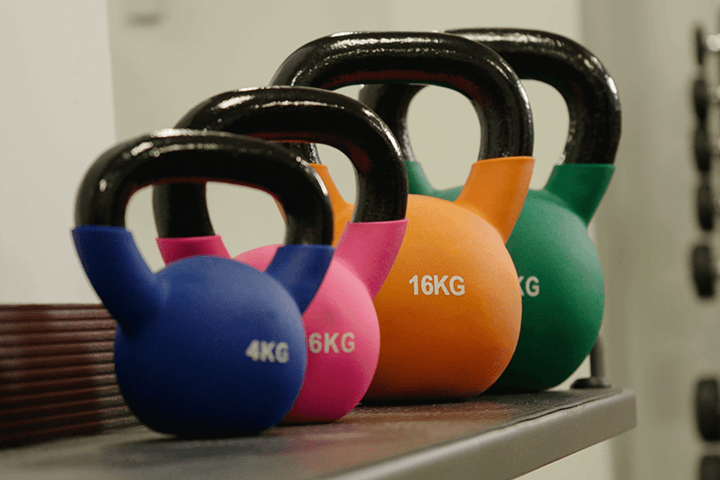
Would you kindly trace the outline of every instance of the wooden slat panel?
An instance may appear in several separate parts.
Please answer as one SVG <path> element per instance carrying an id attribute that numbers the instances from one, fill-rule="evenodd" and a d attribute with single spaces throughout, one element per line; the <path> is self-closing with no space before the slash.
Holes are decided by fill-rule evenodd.
<path id="1" fill-rule="evenodd" d="M 121 397 L 114 372 L 113 353 L 116 322 L 101 305 L 66 304 L 62 305 L 0 305 L 0 448 L 77 435 L 88 435 L 139 424 Z"/>

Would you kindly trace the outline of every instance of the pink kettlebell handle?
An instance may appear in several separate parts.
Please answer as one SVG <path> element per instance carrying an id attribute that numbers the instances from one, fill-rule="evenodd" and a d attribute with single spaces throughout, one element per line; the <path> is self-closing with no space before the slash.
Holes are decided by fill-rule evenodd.
<path id="1" fill-rule="evenodd" d="M 388 275 L 399 252 L 407 226 L 407 219 L 376 222 L 347 223 L 336 248 L 335 258 L 342 260 L 355 274 L 367 288 L 372 299 L 376 296 Z M 157 243 L 162 257 L 166 264 L 191 256 L 210 255 L 231 258 L 220 236 L 210 236 L 175 238 L 157 238 Z"/>

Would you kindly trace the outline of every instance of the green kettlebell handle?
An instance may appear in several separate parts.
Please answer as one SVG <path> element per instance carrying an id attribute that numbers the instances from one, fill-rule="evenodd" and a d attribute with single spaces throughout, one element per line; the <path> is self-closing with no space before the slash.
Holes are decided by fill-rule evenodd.
<path id="1" fill-rule="evenodd" d="M 500 54 L 511 66 L 521 79 L 537 80 L 554 87 L 563 97 L 568 108 L 569 120 L 568 139 L 563 156 L 565 163 L 610 164 L 614 163 L 621 133 L 621 109 L 619 95 L 614 81 L 598 58 L 583 46 L 563 36 L 543 31 L 512 29 L 459 29 L 447 31 L 484 44 Z"/>
<path id="2" fill-rule="evenodd" d="M 555 166 L 545 186 L 539 193 L 544 194 L 550 194 L 556 197 L 558 203 L 562 203 L 567 209 L 575 213 L 587 227 L 608 188 L 615 169 L 615 165 L 601 164 L 563 164 Z"/>
<path id="3" fill-rule="evenodd" d="M 563 155 L 563 164 L 613 164 L 621 135 L 621 111 L 618 93 L 614 82 L 600 61 L 584 47 L 571 40 L 559 35 L 541 31 L 517 29 L 457 29 L 448 32 L 482 43 L 496 51 L 515 71 L 521 79 L 537 80 L 552 86 L 563 96 L 569 112 L 569 126 L 568 137 Z M 387 84 L 383 85 L 368 85 L 360 92 L 360 100 L 378 113 L 388 125 L 396 136 L 407 159 L 411 193 L 429 195 L 452 200 L 459 194 L 460 188 L 436 191 L 429 183 L 415 159 L 410 143 L 407 125 L 407 113 L 411 99 L 424 87 L 420 85 Z M 566 197 L 558 183 L 556 194 Z M 586 206 L 580 206 L 579 210 L 587 212 Z"/>

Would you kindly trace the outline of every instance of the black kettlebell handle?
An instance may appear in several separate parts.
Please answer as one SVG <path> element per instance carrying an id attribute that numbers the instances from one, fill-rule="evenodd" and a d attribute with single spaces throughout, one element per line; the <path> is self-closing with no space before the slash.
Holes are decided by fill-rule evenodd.
<path id="1" fill-rule="evenodd" d="M 286 217 L 285 244 L 331 244 L 333 236 L 332 210 L 326 190 L 319 177 L 310 166 L 280 146 L 258 139 L 224 133 L 174 129 L 169 129 L 156 132 L 119 144 L 101 155 L 89 169 L 80 186 L 76 200 L 75 215 L 76 226 L 89 225 L 102 225 L 123 227 L 127 203 L 134 192 L 145 186 L 165 182 L 198 182 L 217 181 L 247 186 L 262 190 L 272 195 L 283 207 Z"/>
<path id="2" fill-rule="evenodd" d="M 396 140 L 384 122 L 373 112 L 356 100 L 331 91 L 305 87 L 272 86 L 238 90 L 217 95 L 196 106 L 178 122 L 177 127 L 199 129 L 218 130 L 276 141 L 297 141 L 323 143 L 335 147 L 347 155 L 355 168 L 357 184 L 357 199 L 352 222 L 391 221 L 405 218 L 408 190 L 407 176 L 403 157 Z M 208 212 L 204 185 L 167 184 L 154 187 L 153 198 L 156 226 L 161 237 L 170 238 L 214 235 Z"/>
<path id="3" fill-rule="evenodd" d="M 621 110 L 617 89 L 612 78 L 599 60 L 583 46 L 560 35 L 536 30 L 488 28 L 484 29 L 455 29 L 446 32 L 483 44 L 497 52 L 513 69 L 521 79 L 538 80 L 555 88 L 564 98 L 569 114 L 569 130 L 563 158 L 566 163 L 612 164 L 615 159 L 621 132 Z M 378 113 L 396 135 L 408 160 L 415 161 L 409 139 L 406 119 L 410 101 L 424 87 L 404 85 L 369 85 L 360 92 L 360 100 Z"/>
<path id="4" fill-rule="evenodd" d="M 533 147 L 532 115 L 526 93 L 518 77 L 504 60 L 489 48 L 459 36 L 433 32 L 367 32 L 335 34 L 315 40 L 301 47 L 288 57 L 279 68 L 271 82 L 276 85 L 301 85 L 329 89 L 334 89 L 353 84 L 368 84 L 393 82 L 433 84 L 453 89 L 469 98 L 475 107 L 481 126 L 480 159 L 531 155 Z M 305 148 L 309 161 L 317 162 L 313 152 Z"/>

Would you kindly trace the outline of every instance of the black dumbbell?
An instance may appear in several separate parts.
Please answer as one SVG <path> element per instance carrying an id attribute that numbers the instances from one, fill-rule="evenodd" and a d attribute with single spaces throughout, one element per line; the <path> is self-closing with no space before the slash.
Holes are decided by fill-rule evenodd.
<path id="1" fill-rule="evenodd" d="M 708 378 L 700 379 L 696 386 L 695 406 L 696 414 L 696 420 L 699 431 L 703 439 L 707 441 L 715 441 L 720 440 L 720 391 L 718 385 L 717 378 Z"/>
<path id="2" fill-rule="evenodd" d="M 716 157 L 720 156 L 720 150 L 716 144 L 711 139 L 705 127 L 701 126 L 698 126 L 694 133 L 693 143 L 694 155 L 697 167 L 700 172 L 707 172 L 710 170 L 712 159 Z"/>
<path id="3" fill-rule="evenodd" d="M 698 296 L 702 298 L 710 298 L 714 297 L 715 291 L 715 283 L 717 275 L 717 270 L 710 247 L 707 245 L 696 245 L 692 251 L 692 270 L 693 278 Z"/>
<path id="4" fill-rule="evenodd" d="M 714 230 L 715 220 L 719 210 L 717 200 L 715 196 L 707 174 L 700 175 L 700 182 L 697 188 L 696 198 L 697 200 L 697 215 L 699 224 L 702 230 L 706 231 L 710 231 Z"/>
<path id="5" fill-rule="evenodd" d="M 704 77 L 700 76 L 693 81 L 692 90 L 693 103 L 698 122 L 699 125 L 706 126 L 707 122 L 707 116 L 710 106 L 718 104 L 718 96 L 716 92 L 711 91 L 707 81 Z"/>
<path id="6" fill-rule="evenodd" d="M 704 29 L 700 25 L 696 25 L 694 31 L 694 35 L 696 56 L 696 60 L 699 66 L 704 66 L 705 62 L 706 54 L 712 51 L 709 45 L 714 45 L 714 42 L 708 42 L 712 36 L 708 36 L 704 33 Z"/>
<path id="7" fill-rule="evenodd" d="M 699 476 L 700 480 L 720 480 L 720 456 L 716 455 L 704 455 L 701 460 L 699 470 Z"/>
<path id="8" fill-rule="evenodd" d="M 701 26 L 696 26 L 694 32 L 695 37 L 696 59 L 697 63 L 701 66 L 704 65 L 704 61 L 706 52 L 705 39 L 705 35 L 703 30 Z"/>

